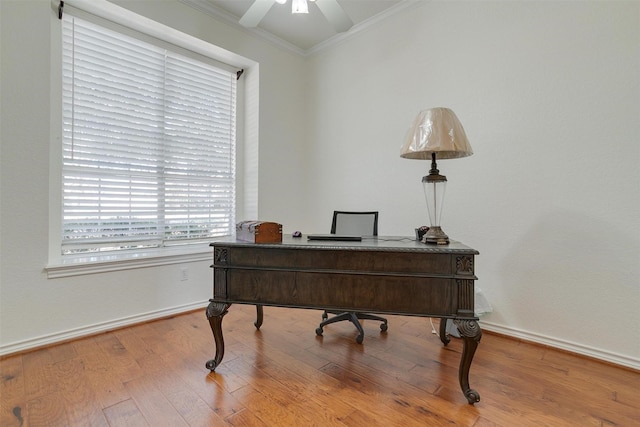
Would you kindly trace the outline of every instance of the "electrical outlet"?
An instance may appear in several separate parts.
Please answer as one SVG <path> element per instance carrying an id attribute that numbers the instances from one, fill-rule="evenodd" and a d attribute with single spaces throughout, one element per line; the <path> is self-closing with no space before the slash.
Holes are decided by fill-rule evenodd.
<path id="1" fill-rule="evenodd" d="M 187 281 L 189 277 L 188 270 L 186 267 L 184 267 L 180 269 L 180 280 L 183 281 Z"/>

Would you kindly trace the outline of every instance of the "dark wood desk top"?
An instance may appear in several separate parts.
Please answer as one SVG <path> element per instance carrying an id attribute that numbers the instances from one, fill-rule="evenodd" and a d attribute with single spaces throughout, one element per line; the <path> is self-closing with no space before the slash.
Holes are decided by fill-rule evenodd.
<path id="1" fill-rule="evenodd" d="M 260 247 L 290 249 L 294 248 L 305 249 L 320 249 L 337 250 L 335 249 L 362 251 L 367 250 L 401 252 L 420 252 L 450 254 L 455 253 L 460 254 L 479 255 L 478 251 L 456 241 L 451 241 L 450 245 L 439 245 L 425 244 L 417 241 L 409 237 L 391 236 L 363 237 L 362 241 L 337 241 L 309 240 L 304 236 L 296 238 L 287 235 L 283 237 L 282 243 L 262 243 L 258 244 L 249 242 L 238 241 L 234 238 L 222 239 L 210 244 L 210 246 Z"/>

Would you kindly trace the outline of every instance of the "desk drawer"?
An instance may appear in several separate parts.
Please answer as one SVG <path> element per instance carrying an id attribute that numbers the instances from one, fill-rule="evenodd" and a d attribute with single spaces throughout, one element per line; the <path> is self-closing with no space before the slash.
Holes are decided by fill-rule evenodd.
<path id="1" fill-rule="evenodd" d="M 454 257 L 450 254 L 427 254 L 419 252 L 376 251 L 358 250 L 338 250 L 306 249 L 308 250 L 250 247 L 224 248 L 224 261 L 214 259 L 214 266 L 227 267 L 241 267 L 298 270 L 321 270 L 367 272 L 421 273 L 428 272 L 435 275 L 450 274 L 454 271 Z"/>
<path id="2" fill-rule="evenodd" d="M 456 280 L 445 278 L 431 278 L 407 276 L 312 272 L 300 272 L 269 270 L 247 270 L 234 268 L 226 270 L 226 299 L 220 287 L 220 294 L 213 297 L 217 300 L 223 300 L 234 303 L 251 303 L 277 306 L 378 312 L 383 313 L 423 315 L 456 315 L 457 289 Z"/>

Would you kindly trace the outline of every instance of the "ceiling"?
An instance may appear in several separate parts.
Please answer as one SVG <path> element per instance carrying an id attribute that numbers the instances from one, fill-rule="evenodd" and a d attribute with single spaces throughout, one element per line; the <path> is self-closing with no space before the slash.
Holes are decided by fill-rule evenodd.
<path id="1" fill-rule="evenodd" d="M 256 0 L 179 0 L 182 2 L 204 12 L 288 49 L 302 55 L 313 53 L 348 37 L 422 0 L 336 0 L 354 24 L 348 31 L 339 34 L 328 21 L 315 2 L 308 1 L 309 14 L 291 14 L 292 0 L 287 0 L 286 4 L 274 3 L 263 18 L 255 28 L 245 28 L 238 22 Z"/>

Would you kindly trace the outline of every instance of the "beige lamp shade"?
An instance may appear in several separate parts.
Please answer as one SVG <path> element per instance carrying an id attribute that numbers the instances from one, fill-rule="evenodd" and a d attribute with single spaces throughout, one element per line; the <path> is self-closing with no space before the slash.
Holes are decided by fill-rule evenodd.
<path id="1" fill-rule="evenodd" d="M 436 153 L 437 159 L 448 159 L 466 157 L 472 155 L 473 151 L 470 145 L 462 125 L 453 111 L 447 108 L 440 107 L 421 111 L 417 116 L 408 132 L 401 150 L 401 157 L 412 159 L 431 160 L 432 153 Z"/>

